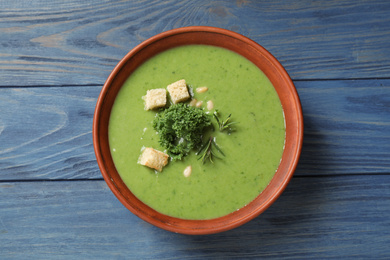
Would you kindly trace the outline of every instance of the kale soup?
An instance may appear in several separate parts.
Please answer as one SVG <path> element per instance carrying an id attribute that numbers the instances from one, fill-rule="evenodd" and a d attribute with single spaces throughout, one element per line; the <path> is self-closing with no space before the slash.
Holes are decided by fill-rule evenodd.
<path id="1" fill-rule="evenodd" d="M 240 209 L 249 203 L 261 193 L 270 182 L 280 164 L 285 140 L 285 126 L 283 110 L 277 94 L 271 83 L 262 71 L 247 59 L 227 49 L 205 45 L 187 45 L 167 50 L 149 59 L 134 71 L 121 88 L 116 98 L 111 112 L 108 131 L 111 154 L 117 171 L 128 188 L 143 202 L 160 213 L 179 218 L 200 220 L 220 217 Z M 167 145 L 173 130 L 185 132 L 184 136 L 172 141 Z M 156 167 L 149 160 L 156 155 L 160 163 L 163 159 L 163 164 Z M 178 93 L 180 87 L 187 91 L 183 98 Z M 187 133 L 191 126 L 193 131 L 191 135 Z"/>

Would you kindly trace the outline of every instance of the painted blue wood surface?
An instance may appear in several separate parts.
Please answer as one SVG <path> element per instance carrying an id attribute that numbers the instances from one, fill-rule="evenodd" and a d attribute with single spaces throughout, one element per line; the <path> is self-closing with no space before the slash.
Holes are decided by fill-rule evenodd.
<path id="1" fill-rule="evenodd" d="M 293 79 L 318 79 L 385 78 L 390 76 L 390 68 L 388 64 L 390 35 L 390 1 L 359 1 L 352 0 L 336 1 L 248 1 L 244 0 L 230 1 L 180 1 L 176 0 L 162 1 L 85 1 L 71 0 L 64 3 L 57 1 L 28 1 L 28 5 L 20 1 L 4 1 L 0 3 L 0 86 L 53 85 L 72 85 L 103 84 L 115 64 L 132 48 L 144 40 L 160 32 L 179 27 L 194 25 L 205 25 L 226 28 L 240 33 L 256 41 L 270 51 L 286 68 Z"/>
<path id="2" fill-rule="evenodd" d="M 144 1 L 48 1 L 0 1 L 0 259 L 186 259 L 331 258 L 390 259 L 390 75 L 390 1 L 279 1 L 212 1 L 208 0 L 194 1 Z M 233 30 L 251 38 L 269 50 L 284 66 L 294 81 L 301 99 L 305 122 L 305 136 L 301 158 L 294 178 L 283 195 L 261 216 L 241 227 L 224 233 L 207 236 L 184 236 L 160 230 L 138 219 L 120 204 L 103 181 L 94 156 L 91 132 L 95 104 L 103 83 L 117 62 L 132 48 L 149 37 L 166 30 L 189 25 L 209 25 Z"/>
<path id="3" fill-rule="evenodd" d="M 139 219 L 122 206 L 115 198 L 103 181 L 18 182 L 0 184 L 0 217 L 0 255 L 6 258 L 35 259 L 75 258 L 88 259 L 213 259 L 283 258 L 304 258 L 321 259 L 329 257 L 340 259 L 350 256 L 357 256 L 367 259 L 384 258 L 389 256 L 388 245 L 390 241 L 390 176 L 341 176 L 333 177 L 294 178 L 282 196 L 266 212 L 250 222 L 236 229 L 218 234 L 203 236 L 186 236 L 161 230 Z"/>

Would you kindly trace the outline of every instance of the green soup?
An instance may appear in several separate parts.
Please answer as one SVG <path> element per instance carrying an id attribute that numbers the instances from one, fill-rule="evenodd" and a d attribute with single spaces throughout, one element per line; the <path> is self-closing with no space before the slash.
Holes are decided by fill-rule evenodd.
<path id="1" fill-rule="evenodd" d="M 143 202 L 161 213 L 184 219 L 207 219 L 219 217 L 240 209 L 250 202 L 265 189 L 274 175 L 279 165 L 284 147 L 285 129 L 283 110 L 276 92 L 268 78 L 252 63 L 238 54 L 222 48 L 203 45 L 189 45 L 168 50 L 148 60 L 129 77 L 118 94 L 112 109 L 109 125 L 109 139 L 112 156 L 118 172 L 129 189 Z M 151 147 L 164 152 L 164 148 L 159 145 L 159 137 L 151 124 L 158 110 L 145 111 L 143 97 L 148 89 L 163 88 L 179 79 L 185 79 L 190 88 L 194 90 L 194 98 L 203 101 L 202 108 L 206 110 L 206 102 L 211 99 L 222 118 L 232 114 L 231 119 L 236 122 L 235 131 L 231 134 L 216 131 L 213 134 L 226 157 L 203 164 L 193 152 L 182 160 L 169 162 L 162 172 L 158 172 L 137 163 L 142 147 Z M 192 174 L 188 177 L 184 177 L 183 172 L 188 165 L 192 165 Z M 196 93 L 195 88 L 207 86 L 209 91 L 202 93 Z"/>

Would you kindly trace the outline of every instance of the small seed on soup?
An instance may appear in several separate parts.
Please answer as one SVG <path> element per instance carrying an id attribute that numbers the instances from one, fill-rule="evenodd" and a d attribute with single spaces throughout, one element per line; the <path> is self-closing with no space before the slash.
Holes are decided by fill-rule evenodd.
<path id="1" fill-rule="evenodd" d="M 204 101 L 197 101 L 196 103 L 196 107 L 198 107 L 198 108 L 202 106 L 203 102 Z"/>
<path id="2" fill-rule="evenodd" d="M 196 92 L 199 93 L 203 93 L 209 90 L 208 89 L 207 87 L 200 87 L 196 89 Z"/>
<path id="3" fill-rule="evenodd" d="M 208 110 L 212 110 L 214 108 L 214 104 L 213 101 L 209 100 L 208 102 L 207 100 L 207 108 Z"/>
<path id="4" fill-rule="evenodd" d="M 189 105 L 193 107 L 196 106 L 197 101 L 198 102 L 196 99 L 192 99 L 189 104 Z"/>
<path id="5" fill-rule="evenodd" d="M 183 174 L 185 177 L 189 177 L 191 175 L 192 171 L 192 166 L 190 165 L 191 166 L 187 166 L 184 171 Z"/>

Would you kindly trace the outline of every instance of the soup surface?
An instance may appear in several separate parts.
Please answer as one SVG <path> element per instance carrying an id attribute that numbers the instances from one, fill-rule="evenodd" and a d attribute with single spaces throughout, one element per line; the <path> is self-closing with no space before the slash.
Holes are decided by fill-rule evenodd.
<path id="1" fill-rule="evenodd" d="M 124 84 L 117 96 L 111 113 L 109 125 L 109 139 L 112 156 L 118 172 L 129 189 L 143 202 L 161 213 L 184 219 L 207 219 L 219 217 L 240 209 L 254 199 L 268 185 L 279 165 L 284 146 L 285 130 L 283 111 L 277 94 L 268 78 L 252 63 L 238 54 L 222 48 L 203 45 L 190 45 L 170 49 L 148 60 L 133 73 Z M 222 119 L 232 113 L 231 120 L 237 122 L 232 133 L 216 131 L 212 133 L 225 156 L 203 164 L 193 152 L 180 161 L 170 161 L 161 173 L 137 163 L 142 147 L 151 147 L 164 152 L 164 148 L 159 145 L 159 137 L 151 124 L 159 110 L 145 110 L 143 97 L 149 89 L 163 88 L 179 79 L 185 79 L 195 98 L 203 102 L 202 108 L 207 111 L 207 101 L 212 100 L 214 108 L 210 113 L 217 109 Z M 192 173 L 188 178 L 183 175 L 184 168 L 192 165 Z M 207 86 L 209 91 L 202 93 L 196 93 L 195 88 Z M 217 123 L 212 119 L 213 125 Z"/>

